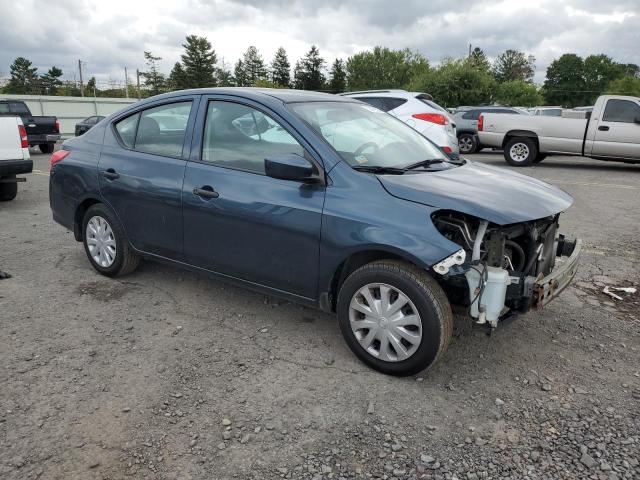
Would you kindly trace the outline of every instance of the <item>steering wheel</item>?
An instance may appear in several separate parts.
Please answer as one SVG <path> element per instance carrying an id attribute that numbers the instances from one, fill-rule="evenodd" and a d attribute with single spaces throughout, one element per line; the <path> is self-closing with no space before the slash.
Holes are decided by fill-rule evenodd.
<path id="1" fill-rule="evenodd" d="M 374 148 L 373 154 L 377 153 L 379 149 L 378 145 L 374 142 L 366 142 L 357 148 L 353 153 L 354 157 L 357 157 L 361 155 L 366 149 L 371 147 Z"/>

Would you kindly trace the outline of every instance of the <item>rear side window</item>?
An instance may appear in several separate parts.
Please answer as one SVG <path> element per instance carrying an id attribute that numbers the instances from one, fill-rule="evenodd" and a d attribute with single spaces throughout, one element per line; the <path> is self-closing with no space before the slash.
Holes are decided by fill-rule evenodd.
<path id="1" fill-rule="evenodd" d="M 384 111 L 389 111 L 395 109 L 399 107 L 407 102 L 407 99 L 399 98 L 385 97 L 384 100 L 385 105 L 386 104 L 387 108 L 388 109 Z"/>
<path id="2" fill-rule="evenodd" d="M 140 114 L 138 113 L 128 117 L 120 121 L 116 125 L 116 129 L 121 140 L 127 148 L 133 148 L 135 140 L 136 130 Z"/>
<path id="3" fill-rule="evenodd" d="M 157 107 L 145 110 L 141 114 L 137 131 L 134 149 L 143 152 L 168 156 L 182 156 L 184 140 L 192 102 L 181 102 Z"/>
<path id="4" fill-rule="evenodd" d="M 476 120 L 479 118 L 481 111 L 479 110 L 470 110 L 463 114 L 462 118 L 465 119 L 472 120 Z"/>
<path id="5" fill-rule="evenodd" d="M 9 107 L 7 103 L 0 103 L 0 114 L 9 113 Z"/>
<path id="6" fill-rule="evenodd" d="M 230 102 L 218 101 L 211 101 L 208 106 L 204 133 L 202 153 L 202 161 L 215 164 L 223 167 L 264 174 L 264 160 L 269 157 L 292 153 L 304 156 L 304 150 L 294 137 L 288 133 L 282 125 L 260 111 L 245 105 Z"/>
<path id="7" fill-rule="evenodd" d="M 382 98 L 378 97 L 355 97 L 356 99 L 364 102 L 378 109 L 386 112 L 388 109 L 384 102 Z"/>
<path id="8" fill-rule="evenodd" d="M 627 123 L 633 123 L 640 120 L 640 105 L 634 102 L 628 100 L 612 99 L 607 101 L 603 117 L 603 121 Z"/>
<path id="9" fill-rule="evenodd" d="M 11 112 L 19 114 L 26 114 L 28 115 L 30 113 L 29 110 L 25 104 L 20 102 L 16 102 L 14 103 L 10 103 L 10 106 Z"/>

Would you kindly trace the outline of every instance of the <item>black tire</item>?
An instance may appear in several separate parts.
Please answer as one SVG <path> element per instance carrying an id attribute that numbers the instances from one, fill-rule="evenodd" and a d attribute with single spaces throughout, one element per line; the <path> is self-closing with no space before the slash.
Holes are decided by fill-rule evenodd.
<path id="1" fill-rule="evenodd" d="M 101 274 L 110 277 L 120 276 L 128 274 L 134 271 L 139 264 L 140 258 L 134 251 L 130 245 L 128 240 L 120 223 L 112 212 L 104 204 L 93 204 L 86 212 L 83 219 L 82 228 L 82 236 L 85 252 L 92 266 Z M 93 217 L 100 217 L 105 220 L 111 229 L 115 243 L 115 257 L 109 266 L 103 266 L 97 263 L 91 255 L 87 241 L 88 240 L 87 225 Z"/>
<path id="2" fill-rule="evenodd" d="M 538 153 L 538 154 L 535 160 L 534 159 L 534 163 L 539 163 L 543 161 L 547 156 L 547 154 L 542 153 Z"/>
<path id="3" fill-rule="evenodd" d="M 0 201 L 9 201 L 13 200 L 17 196 L 18 186 L 18 182 L 12 182 L 8 183 L 0 183 Z M 11 176 L 9 177 L 5 177 L 3 178 L 15 179 L 15 176 Z"/>
<path id="4" fill-rule="evenodd" d="M 476 152 L 478 148 L 478 140 L 476 136 L 472 134 L 468 133 L 463 133 L 458 136 L 458 141 L 460 154 L 471 154 Z"/>
<path id="5" fill-rule="evenodd" d="M 507 142 L 504 148 L 504 157 L 507 163 L 512 166 L 519 167 L 529 166 L 534 162 L 538 155 L 538 149 L 536 143 L 532 138 L 524 137 L 514 137 Z"/>
<path id="6" fill-rule="evenodd" d="M 45 143 L 43 144 L 39 144 L 39 148 L 42 153 L 44 154 L 48 154 L 53 153 L 55 145 L 54 143 Z"/>
<path id="7" fill-rule="evenodd" d="M 437 282 L 424 271 L 406 262 L 395 260 L 382 260 L 366 264 L 349 275 L 340 288 L 337 304 L 337 317 L 343 335 L 347 344 L 359 359 L 371 367 L 385 374 L 397 376 L 406 376 L 415 374 L 433 365 L 444 353 L 447 349 L 453 333 L 453 317 L 450 305 L 444 292 Z M 422 330 L 421 341 L 415 352 L 405 360 L 391 362 L 382 360 L 369 353 L 360 344 L 350 325 L 349 309 L 352 298 L 362 287 L 371 283 L 383 283 L 398 289 L 408 297 L 419 313 Z"/>

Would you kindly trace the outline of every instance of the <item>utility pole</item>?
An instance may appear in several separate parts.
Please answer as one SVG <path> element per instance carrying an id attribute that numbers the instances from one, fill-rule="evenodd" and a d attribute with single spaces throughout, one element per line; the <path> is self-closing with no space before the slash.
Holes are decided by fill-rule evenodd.
<path id="1" fill-rule="evenodd" d="M 125 65 L 124 69 L 125 73 L 125 94 L 127 99 L 129 98 L 128 81 L 127 69 Z"/>
<path id="2" fill-rule="evenodd" d="M 84 97 L 84 90 L 82 72 L 82 62 L 79 58 L 78 63 L 79 72 L 80 82 L 80 92 L 82 97 Z"/>
<path id="3" fill-rule="evenodd" d="M 472 48 L 472 44 L 469 44 L 469 47 L 468 58 L 472 57 L 471 56 Z"/>
<path id="4" fill-rule="evenodd" d="M 139 101 L 141 99 L 140 84 L 140 73 L 138 69 L 136 69 L 137 85 L 137 91 Z"/>

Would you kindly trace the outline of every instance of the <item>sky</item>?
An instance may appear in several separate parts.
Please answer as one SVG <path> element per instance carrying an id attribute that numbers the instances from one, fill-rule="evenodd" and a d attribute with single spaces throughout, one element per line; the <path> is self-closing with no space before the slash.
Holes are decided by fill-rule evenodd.
<path id="1" fill-rule="evenodd" d="M 466 55 L 470 44 L 482 48 L 491 59 L 510 48 L 523 51 L 536 57 L 536 83 L 544 81 L 547 65 L 563 53 L 575 53 L 584 56 L 594 53 L 604 53 L 623 63 L 640 63 L 640 0 L 465 0 L 454 2 L 450 0 L 187 0 L 179 1 L 157 0 L 102 1 L 74 0 L 41 1 L 33 0 L 0 0 L 0 78 L 9 76 L 9 65 L 18 56 L 27 57 L 43 73 L 53 64 L 63 70 L 65 79 L 76 79 L 78 58 L 82 60 L 84 77 L 95 76 L 101 83 L 109 80 L 124 81 L 124 67 L 132 71 L 145 69 L 143 51 L 162 57 L 159 68 L 167 74 L 181 55 L 185 36 L 191 34 L 207 36 L 217 53 L 218 61 L 231 68 L 248 46 L 255 45 L 268 63 L 279 45 L 287 50 L 292 65 L 315 43 L 327 63 L 379 45 L 397 49 L 408 47 L 425 55 L 433 66 L 446 56 L 459 57 Z"/>

